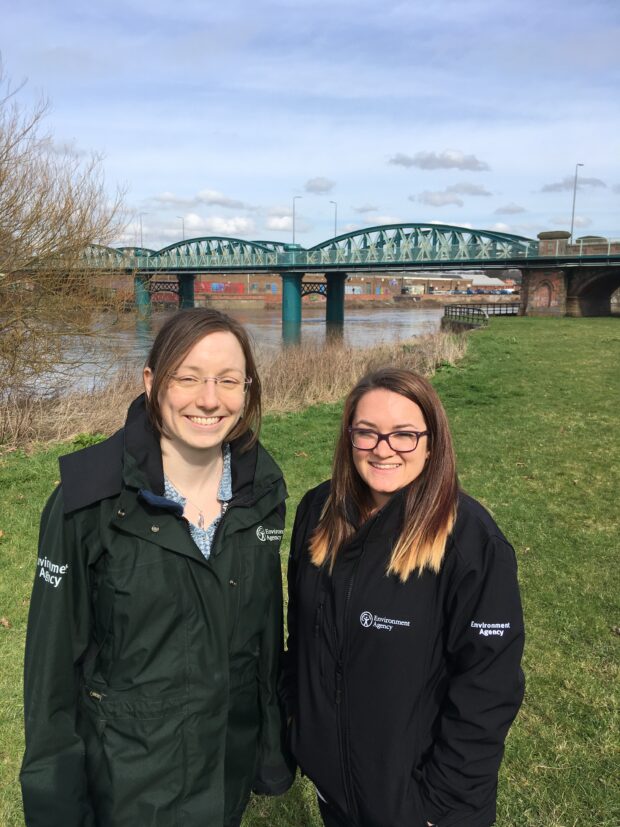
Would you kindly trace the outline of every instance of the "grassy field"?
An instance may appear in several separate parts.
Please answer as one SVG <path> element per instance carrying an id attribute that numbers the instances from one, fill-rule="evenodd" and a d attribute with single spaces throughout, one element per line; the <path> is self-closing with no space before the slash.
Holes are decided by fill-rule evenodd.
<path id="1" fill-rule="evenodd" d="M 524 706 L 510 734 L 501 775 L 498 824 L 502 827 L 578 827 L 589 824 L 616 827 L 620 822 L 618 771 L 618 650 L 620 642 L 619 523 L 620 458 L 619 431 L 620 389 L 620 319 L 551 319 L 505 318 L 470 336 L 468 355 L 457 367 L 442 367 L 433 380 L 446 406 L 455 436 L 462 485 L 488 507 L 515 547 L 518 556 L 528 634 L 525 661 L 527 688 Z M 0 638 L 2 665 L 0 680 L 0 826 L 23 826 L 16 778 L 22 749 L 21 720 L 21 668 L 28 599 L 34 567 L 38 513 L 57 480 L 56 458 L 67 446 L 25 455 L 17 452 L 0 457 L 0 485 L 4 496 L 0 525 Z M 339 405 L 318 405 L 299 413 L 268 417 L 262 439 L 284 468 L 290 490 L 289 523 L 303 491 L 328 476 Z M 320 827 L 310 787 L 299 780 L 285 797 L 252 800 L 242 827 Z"/>

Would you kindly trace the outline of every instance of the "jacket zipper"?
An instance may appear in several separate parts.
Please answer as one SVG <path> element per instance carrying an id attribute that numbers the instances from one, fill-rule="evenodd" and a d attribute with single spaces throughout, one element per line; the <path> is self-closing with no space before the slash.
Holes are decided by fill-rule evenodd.
<path id="1" fill-rule="evenodd" d="M 315 614 L 314 633 L 315 645 L 317 649 L 319 657 L 319 678 L 321 683 L 325 686 L 324 675 L 324 647 L 321 642 L 320 638 L 321 630 L 323 626 L 323 622 L 325 595 L 324 587 L 322 585 L 319 597 L 319 602 L 317 606 Z"/>
<path id="2" fill-rule="evenodd" d="M 346 688 L 344 684 L 343 666 L 346 659 L 346 653 L 348 638 L 347 634 L 350 602 L 356 573 L 362 555 L 360 555 L 355 565 L 347 586 L 343 622 L 343 636 L 342 645 L 339 650 L 335 622 L 333 628 L 334 638 L 339 657 L 336 665 L 335 684 L 335 700 L 342 775 L 347 808 L 352 819 L 356 820 L 357 809 L 350 784 L 351 775 L 346 695 Z"/>

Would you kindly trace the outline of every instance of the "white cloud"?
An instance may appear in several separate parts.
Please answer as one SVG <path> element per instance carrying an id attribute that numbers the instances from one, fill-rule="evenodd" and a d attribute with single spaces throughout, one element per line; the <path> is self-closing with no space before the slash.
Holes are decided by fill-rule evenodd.
<path id="1" fill-rule="evenodd" d="M 499 207 L 495 210 L 495 214 L 500 215 L 511 215 L 526 212 L 525 208 L 513 202 L 512 202 L 501 207 Z"/>
<path id="2" fill-rule="evenodd" d="M 468 155 L 458 150 L 445 150 L 440 153 L 424 151 L 419 152 L 412 156 L 401 153 L 397 153 L 390 158 L 389 164 L 407 167 L 416 167 L 427 170 L 448 169 L 457 169 L 475 171 L 485 171 L 490 169 L 488 163 L 480 160 L 474 155 Z"/>
<path id="3" fill-rule="evenodd" d="M 315 194 L 324 194 L 329 192 L 335 187 L 335 182 L 325 177 L 315 177 L 305 182 L 305 191 Z"/>
<path id="4" fill-rule="evenodd" d="M 199 199 L 196 197 L 189 198 L 178 196 L 171 192 L 163 192 L 158 195 L 154 196 L 152 200 L 163 206 L 169 206 L 186 208 L 194 207 L 199 204 Z"/>
<path id="5" fill-rule="evenodd" d="M 454 205 L 460 207 L 465 205 L 460 195 L 481 196 L 489 196 L 493 194 L 485 189 L 484 186 L 468 182 L 460 182 L 446 187 L 444 191 L 423 191 L 416 199 L 416 196 L 409 196 L 410 201 L 417 201 L 432 206 L 441 206 Z"/>
<path id="6" fill-rule="evenodd" d="M 502 222 L 497 222 L 492 225 L 491 229 L 497 232 L 504 232 L 508 233 L 511 232 L 511 226 Z"/>
<path id="7" fill-rule="evenodd" d="M 237 217 L 225 218 L 216 216 L 205 218 L 195 213 L 189 213 L 185 218 L 186 233 L 199 233 L 219 235 L 234 236 L 252 234 L 256 231 L 253 219 L 243 217 Z"/>
<path id="8" fill-rule="evenodd" d="M 384 215 L 373 215 L 375 216 L 370 216 L 364 219 L 364 226 L 377 226 L 391 224 L 396 224 L 401 222 L 401 218 L 396 216 Z"/>
<path id="9" fill-rule="evenodd" d="M 268 217 L 264 227 L 269 230 L 280 231 L 288 231 L 292 230 L 292 216 L 273 215 Z"/>
<path id="10" fill-rule="evenodd" d="M 425 191 L 416 196 L 409 196 L 409 200 L 413 201 L 417 200 L 424 204 L 432 206 L 439 207 L 450 205 L 454 205 L 460 207 L 464 206 L 464 202 L 457 194 L 445 191 L 441 192 L 437 191 Z"/>
<path id="11" fill-rule="evenodd" d="M 617 184 L 613 186 L 612 191 L 616 194 L 620 194 L 620 184 Z"/>
<path id="12" fill-rule="evenodd" d="M 219 206 L 232 209 L 252 209 L 242 201 L 231 198 L 216 190 L 205 189 L 192 196 L 179 196 L 172 192 L 166 191 L 154 196 L 151 200 L 162 206 L 166 206 L 178 208 L 188 208 L 195 207 L 201 204 L 209 206 Z"/>
<path id="13" fill-rule="evenodd" d="M 572 191 L 574 187 L 574 176 L 567 176 L 559 182 L 544 185 L 540 191 L 543 192 L 553 192 Z M 599 178 L 587 177 L 579 177 L 577 183 L 578 189 L 587 187 L 594 188 L 606 188 L 606 184 Z"/>
<path id="14" fill-rule="evenodd" d="M 490 196 L 493 194 L 482 185 L 477 184 L 470 182 L 461 182 L 448 186 L 446 189 L 447 192 L 474 196 Z"/>
<path id="15" fill-rule="evenodd" d="M 372 212 L 376 212 L 379 208 L 375 205 L 365 203 L 356 207 L 354 206 L 352 207 L 353 211 L 360 214 Z"/>
<path id="16" fill-rule="evenodd" d="M 198 196 L 199 200 L 207 205 L 214 206 L 221 206 L 227 208 L 238 209 L 242 209 L 246 208 L 246 204 L 239 200 L 230 198 L 215 190 L 206 189 L 199 191 Z"/>

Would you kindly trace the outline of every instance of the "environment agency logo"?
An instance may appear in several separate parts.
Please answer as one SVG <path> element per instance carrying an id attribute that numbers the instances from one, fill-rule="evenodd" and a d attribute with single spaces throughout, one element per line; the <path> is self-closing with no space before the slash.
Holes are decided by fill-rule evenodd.
<path id="1" fill-rule="evenodd" d="M 373 623 L 374 617 L 372 613 L 368 611 L 363 611 L 360 617 L 360 622 L 362 626 L 366 628 L 370 627 Z"/>
<path id="2" fill-rule="evenodd" d="M 380 616 L 366 610 L 361 613 L 360 618 L 360 623 L 364 628 L 368 628 L 372 627 L 377 630 L 390 632 L 394 629 L 411 628 L 411 621 L 402 619 L 391 618 Z"/>
<path id="3" fill-rule="evenodd" d="M 261 525 L 259 525 L 256 530 L 256 537 L 262 542 L 277 542 L 281 541 L 284 531 L 281 529 L 266 528 Z"/>

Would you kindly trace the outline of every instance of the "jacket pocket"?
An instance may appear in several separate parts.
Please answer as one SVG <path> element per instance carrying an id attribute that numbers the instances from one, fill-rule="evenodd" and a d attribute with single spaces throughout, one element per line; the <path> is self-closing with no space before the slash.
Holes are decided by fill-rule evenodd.
<path id="1" fill-rule="evenodd" d="M 102 695 L 96 689 L 86 688 L 80 716 L 86 750 L 86 762 L 89 790 L 98 820 L 98 827 L 123 827 L 171 825 L 181 827 L 179 813 L 184 791 L 184 717 L 180 700 L 127 702 L 123 701 L 107 703 L 105 694 L 100 701 L 92 695 Z"/>

